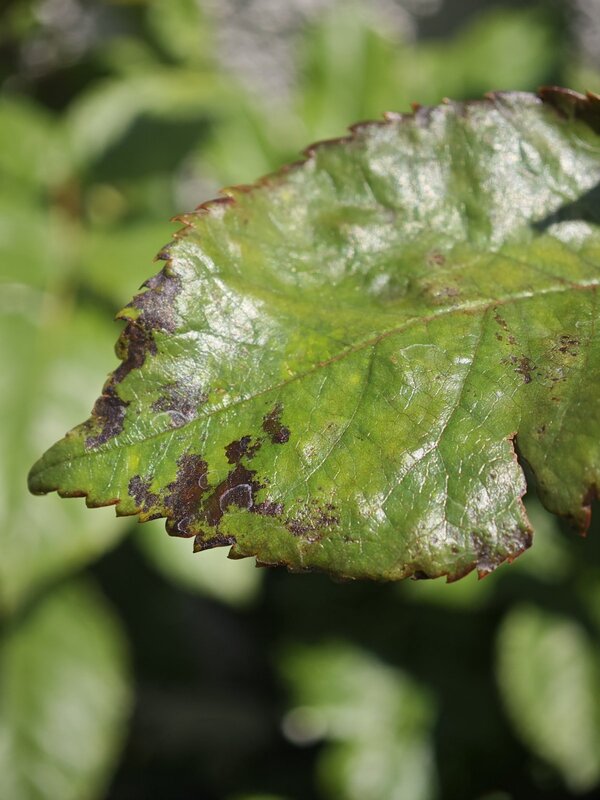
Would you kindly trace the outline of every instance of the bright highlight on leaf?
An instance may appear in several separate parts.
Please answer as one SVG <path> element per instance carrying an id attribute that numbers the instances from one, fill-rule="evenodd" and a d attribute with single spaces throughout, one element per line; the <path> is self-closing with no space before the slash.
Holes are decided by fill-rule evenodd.
<path id="1" fill-rule="evenodd" d="M 248 187 L 235 187 L 181 219 L 186 226 L 159 255 L 166 266 L 118 316 L 127 323 L 116 347 L 122 363 L 110 377 L 89 419 L 49 450 L 30 472 L 30 488 L 37 493 L 57 490 L 62 496 L 85 496 L 89 506 L 116 504 L 117 514 L 166 519 L 170 534 L 194 538 L 196 550 L 230 544 L 232 557 L 255 556 L 264 564 L 285 564 L 292 570 L 321 569 L 343 578 L 459 577 L 476 568 L 483 575 L 530 546 L 531 529 L 521 501 L 526 485 L 515 451 L 530 464 L 545 506 L 587 528 L 590 502 L 600 482 L 600 343 L 596 297 L 600 276 L 600 97 L 547 88 L 537 97 L 523 93 L 495 94 L 475 102 L 446 104 L 355 126 L 347 138 L 310 147 L 306 160 Z"/>

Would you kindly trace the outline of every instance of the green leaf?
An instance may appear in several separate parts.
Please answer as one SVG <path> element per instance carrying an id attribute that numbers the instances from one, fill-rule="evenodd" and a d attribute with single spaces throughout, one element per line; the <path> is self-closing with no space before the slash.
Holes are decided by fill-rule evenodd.
<path id="1" fill-rule="evenodd" d="M 531 607 L 525 606 L 513 609 L 504 621 L 499 633 L 497 671 L 501 693 L 508 712 L 519 735 L 531 749 L 553 765 L 573 790 L 585 792 L 600 781 L 600 708 L 598 691 L 600 676 L 597 649 L 584 630 L 576 621 Z"/>
<path id="2" fill-rule="evenodd" d="M 13 190 L 38 194 L 40 189 L 55 186 L 65 179 L 69 172 L 70 150 L 66 146 L 61 130 L 56 118 L 46 111 L 41 106 L 19 99 L 2 96 L 0 100 L 0 173 L 3 177 L 3 188 L 9 185 Z"/>
<path id="3" fill-rule="evenodd" d="M 553 32 L 548 14 L 532 9 L 497 9 L 477 15 L 451 38 L 411 43 L 390 36 L 389 23 L 385 18 L 377 23 L 376 9 L 365 3 L 338 3 L 319 19 L 319 24 L 310 30 L 303 47 L 301 89 L 298 101 L 300 116 L 308 135 L 316 139 L 333 135 L 349 119 L 363 119 L 380 114 L 382 109 L 404 107 L 417 100 L 424 104 L 438 104 L 446 95 L 459 99 L 476 96 L 493 86 L 527 90 L 534 89 L 559 70 L 561 49 Z M 295 137 L 293 128 L 288 136 Z"/>
<path id="4" fill-rule="evenodd" d="M 24 484 L 23 476 L 41 441 L 50 442 L 63 432 L 74 415 L 84 414 L 93 398 L 94 375 L 109 368 L 110 326 L 97 316 L 82 309 L 71 310 L 63 297 L 37 289 L 28 283 L 3 284 L 0 312 L 0 335 L 7 346 L 0 352 L 0 370 L 7 379 L 0 394 L 0 417 L 10 423 L 0 427 L 0 448 L 5 457 L 0 460 L 0 615 L 12 611 L 33 592 L 55 578 L 78 568 L 110 547 L 125 533 L 129 526 L 122 520 L 117 524 L 107 508 L 96 518 L 90 519 L 81 503 L 54 502 L 47 505 L 32 503 Z"/>
<path id="5" fill-rule="evenodd" d="M 83 800 L 103 796 L 103 789 L 123 740 L 124 726 L 129 710 L 129 692 L 121 634 L 103 601 L 85 582 L 66 584 L 46 597 L 25 616 L 10 626 L 0 641 L 0 796 L 14 800 L 45 800 L 50 797 L 65 800 Z"/>
<path id="6" fill-rule="evenodd" d="M 536 476 L 541 499 L 548 508 L 587 527 L 592 487 L 600 485 L 600 407 L 595 392 L 600 376 L 596 291 L 600 278 L 600 238 L 597 196 L 600 173 L 600 99 L 548 88 L 540 95 L 496 94 L 473 103 L 451 103 L 356 126 L 350 137 L 309 149 L 306 161 L 247 188 L 242 187 L 184 217 L 186 227 L 160 255 L 167 265 L 120 314 L 128 322 L 116 348 L 122 363 L 108 380 L 90 418 L 60 441 L 32 468 L 31 491 L 87 496 L 88 505 L 116 504 L 118 514 L 138 514 L 141 520 L 165 516 L 170 534 L 194 538 L 197 550 L 231 543 L 233 557 L 255 555 L 260 562 L 301 570 L 319 568 L 341 577 L 395 579 L 411 575 L 460 577 L 475 568 L 483 575 L 530 546 L 531 528 L 521 501 L 526 484 L 515 454 L 515 442 Z"/>
<path id="7" fill-rule="evenodd" d="M 227 101 L 230 90 L 228 83 L 212 73 L 202 73 L 196 70 L 162 68 L 103 81 L 77 99 L 70 107 L 65 123 L 69 144 L 78 163 L 82 168 L 97 160 L 112 146 L 122 138 L 138 118 L 144 117 L 183 121 L 211 114 L 215 108 L 217 98 Z M 157 148 L 157 155 L 164 155 L 162 148 Z M 146 163 L 151 167 L 152 161 L 150 157 Z"/>
<path id="8" fill-rule="evenodd" d="M 327 797 L 343 800 L 386 800 L 391 797 L 405 797 L 414 800 L 427 800 L 435 796 L 436 778 L 431 734 L 434 720 L 433 703 L 427 693 L 406 674 L 359 649 L 345 643 L 328 643 L 314 647 L 293 646 L 281 660 L 281 670 L 292 696 L 292 707 L 283 720 L 283 731 L 288 739 L 299 746 L 325 741 L 318 766 L 320 778 Z"/>

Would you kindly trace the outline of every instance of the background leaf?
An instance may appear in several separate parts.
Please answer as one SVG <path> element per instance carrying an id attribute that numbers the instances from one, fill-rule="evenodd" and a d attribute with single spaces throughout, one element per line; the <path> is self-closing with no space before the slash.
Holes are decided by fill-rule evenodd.
<path id="1" fill-rule="evenodd" d="M 78 568 L 115 544 L 128 528 L 124 520 L 116 520 L 107 508 L 95 519 L 88 521 L 85 509 L 80 503 L 53 503 L 45 508 L 29 503 L 22 477 L 32 453 L 38 448 L 40 439 L 50 441 L 67 428 L 70 417 L 90 407 L 93 378 L 103 361 L 107 370 L 110 360 L 111 328 L 97 315 L 87 314 L 57 304 L 57 298 L 50 293 L 37 291 L 23 282 L 3 287 L 4 298 L 12 307 L 0 315 L 0 335 L 12 345 L 4 354 L 4 366 L 11 376 L 0 396 L 0 415 L 11 424 L 0 428 L 0 438 L 4 451 L 16 454 L 12 463 L 2 462 L 0 502 L 0 540 L 2 544 L 2 558 L 0 562 L 0 607 L 4 612 L 12 610 L 30 593 L 53 578 Z"/>
<path id="2" fill-rule="evenodd" d="M 69 800 L 85 800 L 101 796 L 121 743 L 129 710 L 129 690 L 126 672 L 123 641 L 117 623 L 101 598 L 87 583 L 83 581 L 64 585 L 30 609 L 24 619 L 4 629 L 0 647 L 0 795 L 15 800 L 42 800 L 53 797 Z"/>
<path id="3" fill-rule="evenodd" d="M 303 744 L 324 740 L 327 744 L 320 756 L 320 775 L 327 797 L 349 800 L 410 797 L 416 800 L 426 800 L 435 794 L 436 778 L 429 735 L 434 717 L 432 702 L 425 691 L 402 673 L 343 643 L 326 643 L 313 647 L 292 647 L 282 658 L 282 671 L 291 690 L 294 705 L 283 720 L 284 733 L 293 741 Z"/>
<path id="4" fill-rule="evenodd" d="M 503 623 L 498 637 L 498 679 L 503 698 L 517 731 L 532 749 L 558 769 L 569 786 L 578 791 L 585 791 L 596 784 L 600 775 L 600 706 L 598 702 L 599 676 L 598 649 L 580 625 L 573 620 L 532 607 L 523 606 L 512 610 Z"/>

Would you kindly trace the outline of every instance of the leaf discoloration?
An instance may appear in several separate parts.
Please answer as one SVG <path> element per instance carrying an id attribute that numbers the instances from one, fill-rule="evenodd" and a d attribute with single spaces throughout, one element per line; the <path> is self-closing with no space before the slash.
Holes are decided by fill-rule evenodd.
<path id="1" fill-rule="evenodd" d="M 268 414 L 263 417 L 262 428 L 268 435 L 273 444 L 283 444 L 289 441 L 290 436 L 290 432 L 289 428 L 282 424 L 281 419 L 283 408 L 281 404 L 277 403 Z"/>
<path id="2" fill-rule="evenodd" d="M 340 521 L 338 512 L 334 504 L 330 503 L 320 504 L 314 499 L 309 505 L 302 514 L 298 514 L 293 518 L 288 518 L 285 523 L 286 527 L 292 535 L 311 543 L 318 541 L 324 537 L 329 529 L 339 526 Z"/>
<path id="3" fill-rule="evenodd" d="M 139 314 L 136 318 L 137 322 L 147 330 L 158 330 L 173 333 L 176 328 L 178 316 L 175 305 L 175 301 L 182 289 L 181 280 L 176 276 L 168 273 L 165 268 L 144 283 L 146 291 L 139 294 L 131 301 L 129 307 L 138 310 Z"/>
<path id="4" fill-rule="evenodd" d="M 113 386 L 110 382 L 105 386 L 104 392 L 96 402 L 92 411 L 92 416 L 87 428 L 100 431 L 86 437 L 85 442 L 86 448 L 91 449 L 99 447 L 122 432 L 128 404 L 119 397 Z"/>
<path id="5" fill-rule="evenodd" d="M 238 440 L 235 440 L 225 447 L 225 452 L 227 459 L 230 464 L 239 464 L 242 458 L 252 459 L 262 445 L 262 439 L 257 439 L 253 444 L 251 436 L 247 435 Z"/>

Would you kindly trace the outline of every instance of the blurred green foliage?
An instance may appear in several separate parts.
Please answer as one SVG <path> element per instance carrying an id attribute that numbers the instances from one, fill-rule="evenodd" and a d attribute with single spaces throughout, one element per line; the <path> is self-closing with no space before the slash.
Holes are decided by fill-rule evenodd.
<path id="1" fill-rule="evenodd" d="M 460 99 L 496 88 L 534 90 L 543 82 L 600 91 L 592 2 L 501 3 L 298 0 L 289 3 L 177 0 L 6 0 L 0 14 L 0 321 L 2 341 L 0 459 L 0 796 L 14 800 L 80 798 L 337 799 L 550 798 L 599 797 L 600 553 L 597 529 L 586 543 L 574 539 L 529 496 L 528 506 L 538 534 L 533 549 L 482 582 L 334 585 L 326 577 L 256 571 L 250 563 L 226 561 L 222 551 L 194 556 L 153 522 L 138 529 L 104 509 L 88 513 L 82 501 L 27 497 L 24 475 L 36 455 L 87 414 L 99 390 L 97 376 L 113 368 L 117 326 L 109 320 L 154 270 L 149 260 L 174 232 L 168 218 L 214 195 L 220 185 L 248 182 L 292 159 L 313 139 L 340 135 L 349 122 L 449 96 Z"/>

